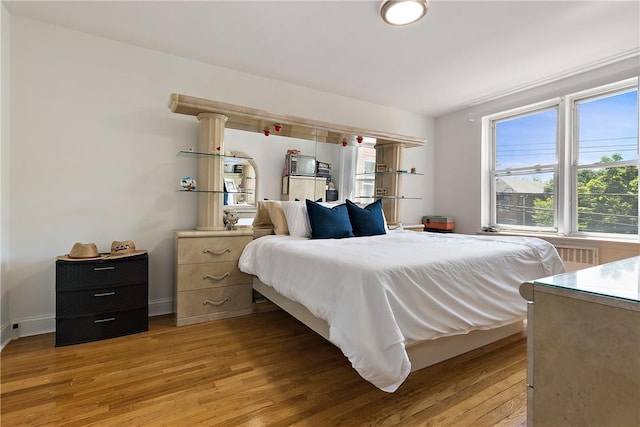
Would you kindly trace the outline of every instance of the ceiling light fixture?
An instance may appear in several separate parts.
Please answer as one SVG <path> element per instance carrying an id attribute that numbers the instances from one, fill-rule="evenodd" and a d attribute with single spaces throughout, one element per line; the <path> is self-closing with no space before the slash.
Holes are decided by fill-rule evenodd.
<path id="1" fill-rule="evenodd" d="M 380 7 L 380 13 L 383 20 L 388 24 L 397 26 L 406 25 L 417 21 L 424 17 L 428 9 L 428 0 L 384 0 Z"/>

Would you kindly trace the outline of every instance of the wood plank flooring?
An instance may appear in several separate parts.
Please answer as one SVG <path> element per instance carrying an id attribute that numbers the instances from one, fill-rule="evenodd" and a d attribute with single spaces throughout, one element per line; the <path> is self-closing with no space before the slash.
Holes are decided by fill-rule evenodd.
<path id="1" fill-rule="evenodd" d="M 54 347 L 54 333 L 11 341 L 0 355 L 1 382 L 0 397 L 0 422 L 2 426 L 285 426 L 526 426 L 525 376 L 526 370 L 526 344 L 524 336 L 516 335 L 425 369 L 412 373 L 404 384 L 393 394 L 383 392 L 359 377 L 339 350 L 282 310 L 176 328 L 169 315 L 151 318 L 149 332 L 107 340 L 59 348 Z"/>

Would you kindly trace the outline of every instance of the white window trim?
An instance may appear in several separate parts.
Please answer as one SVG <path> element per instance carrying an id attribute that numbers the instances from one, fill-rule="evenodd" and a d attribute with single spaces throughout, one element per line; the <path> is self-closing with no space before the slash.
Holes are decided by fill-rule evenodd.
<path id="1" fill-rule="evenodd" d="M 567 193 L 570 203 L 562 203 L 569 208 L 564 222 L 568 227 L 562 234 L 572 237 L 600 237 L 606 239 L 627 239 L 624 235 L 618 234 L 587 232 L 578 231 L 578 225 L 577 206 L 578 202 L 577 187 L 577 170 L 589 167 L 604 167 L 613 165 L 600 163 L 589 165 L 578 165 L 578 142 L 577 138 L 579 122 L 573 119 L 573 125 L 566 136 L 565 151 L 572 152 L 571 156 L 567 153 L 563 169 L 572 175 L 563 182 L 568 186 Z M 629 79 L 589 89 L 575 93 L 566 96 L 565 114 L 569 117 L 573 117 L 577 101 L 594 100 L 610 96 L 614 93 L 627 89 L 631 90 L 634 85 L 638 90 L 639 77 Z M 637 161 L 626 161 L 618 162 L 616 166 L 639 166 L 640 172 L 640 155 Z M 640 235 L 640 227 L 638 235 L 629 235 L 629 239 L 637 240 Z M 637 146 L 637 153 L 639 152 L 640 146 Z"/>
<path id="2" fill-rule="evenodd" d="M 558 123 L 563 112 L 561 97 L 551 99 L 483 117 L 483 127 L 485 131 L 483 137 L 483 152 L 489 153 L 484 161 L 487 179 L 489 183 L 488 193 L 483 200 L 490 200 L 488 204 L 489 208 L 487 220 L 482 223 L 496 227 L 497 210 L 495 194 L 495 177 L 501 175 L 505 172 L 519 173 L 547 171 L 553 173 L 554 178 L 558 178 L 558 160 L 559 156 L 558 149 L 559 143 L 556 148 L 556 162 L 543 165 L 533 165 L 521 168 L 509 168 L 494 172 L 494 162 L 496 154 L 494 140 L 495 127 L 494 122 L 516 116 L 535 114 L 540 111 L 555 108 L 558 116 Z M 558 205 L 557 200 L 554 204 L 554 223 L 552 227 L 535 227 L 512 225 L 508 230 L 533 232 L 558 233 Z M 561 136 L 560 124 L 556 128 L 556 139 Z M 558 185 L 559 179 L 554 179 L 554 186 Z"/>
<path id="3" fill-rule="evenodd" d="M 516 233 L 521 232 L 534 235 L 539 233 L 554 236 L 581 239 L 591 239 L 632 242 L 637 242 L 640 237 L 640 229 L 637 235 L 627 235 L 577 231 L 577 193 L 577 174 L 574 173 L 578 167 L 577 163 L 578 155 L 576 135 L 578 123 L 573 118 L 575 103 L 592 97 L 596 99 L 608 96 L 623 89 L 639 88 L 639 78 L 635 77 L 621 81 L 558 97 L 482 117 L 482 196 L 483 205 L 481 221 L 486 226 L 496 226 L 495 173 L 493 169 L 495 160 L 494 129 L 493 123 L 498 120 L 551 108 L 557 106 L 558 117 L 557 132 L 558 141 L 556 170 L 554 183 L 558 201 L 554 205 L 554 221 L 556 226 L 553 231 L 523 227 L 515 227 L 508 229 Z M 637 161 L 623 161 L 618 165 L 638 165 L 640 175 L 640 155 Z M 637 152 L 640 153 L 640 139 L 639 137 Z M 566 126 L 570 119 L 572 126 Z"/>

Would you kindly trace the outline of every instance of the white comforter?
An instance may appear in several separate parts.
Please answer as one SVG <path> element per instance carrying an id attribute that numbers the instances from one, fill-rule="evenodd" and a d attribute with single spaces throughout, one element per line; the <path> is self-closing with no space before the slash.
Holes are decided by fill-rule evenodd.
<path id="1" fill-rule="evenodd" d="M 284 296 L 305 306 L 315 315 L 329 323 L 330 341 L 340 348 L 360 375 L 384 391 L 394 392 L 408 375 L 412 367 L 404 347 L 414 342 L 465 333 L 479 329 L 490 329 L 512 323 L 525 317 L 527 303 L 519 294 L 519 287 L 522 282 L 564 272 L 564 267 L 554 247 L 545 241 L 535 238 L 423 233 L 404 231 L 380 236 L 319 240 L 285 236 L 266 236 L 255 240 L 246 246 L 238 264 L 242 271 L 254 275 Z"/>

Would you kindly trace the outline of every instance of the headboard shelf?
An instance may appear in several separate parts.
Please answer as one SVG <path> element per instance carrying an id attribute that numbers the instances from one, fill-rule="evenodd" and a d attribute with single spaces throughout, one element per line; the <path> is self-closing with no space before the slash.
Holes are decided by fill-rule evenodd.
<path id="1" fill-rule="evenodd" d="M 182 114 L 196 116 L 202 113 L 216 113 L 229 117 L 224 127 L 233 129 L 257 132 L 263 132 L 265 128 L 273 129 L 275 125 L 281 125 L 281 130 L 276 134 L 304 139 L 337 144 L 341 143 L 345 135 L 365 136 L 376 139 L 377 144 L 396 144 L 405 147 L 414 147 L 423 146 L 427 139 L 372 130 L 337 124 L 278 113 L 201 98 L 174 93 L 170 95 L 169 106 L 172 112 Z"/>

